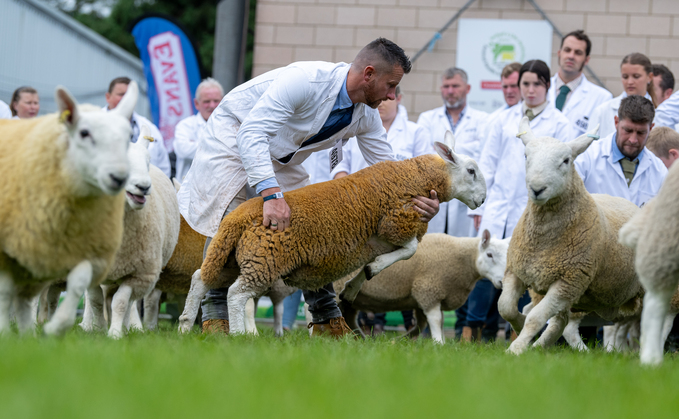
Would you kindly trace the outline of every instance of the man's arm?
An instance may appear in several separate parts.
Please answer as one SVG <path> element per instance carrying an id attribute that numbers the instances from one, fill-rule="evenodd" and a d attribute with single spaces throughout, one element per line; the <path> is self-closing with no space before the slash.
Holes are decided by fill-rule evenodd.
<path id="1" fill-rule="evenodd" d="M 673 128 L 679 123 L 679 90 L 671 95 L 668 99 L 661 103 L 655 111 L 655 116 L 654 121 L 655 127 L 661 127 L 663 126 Z"/>

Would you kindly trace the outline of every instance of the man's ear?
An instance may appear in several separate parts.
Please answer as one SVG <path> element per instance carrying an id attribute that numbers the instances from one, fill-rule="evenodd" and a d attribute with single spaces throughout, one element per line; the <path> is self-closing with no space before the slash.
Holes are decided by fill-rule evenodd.
<path id="1" fill-rule="evenodd" d="M 363 72 L 364 81 L 368 82 L 369 81 L 375 76 L 376 71 L 374 67 L 374 66 L 370 65 L 366 66 Z"/>

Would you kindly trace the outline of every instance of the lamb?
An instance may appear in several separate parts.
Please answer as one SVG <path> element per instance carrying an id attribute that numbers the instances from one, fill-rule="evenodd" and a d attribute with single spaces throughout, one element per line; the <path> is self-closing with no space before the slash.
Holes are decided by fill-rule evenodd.
<path id="1" fill-rule="evenodd" d="M 549 319 L 549 327 L 534 345 L 543 346 L 552 344 L 563 332 L 571 311 L 594 311 L 606 320 L 634 314 L 638 307 L 638 298 L 642 291 L 633 269 L 633 255 L 631 250 L 617 243 L 618 229 L 639 210 L 633 203 L 621 198 L 588 193 L 573 166 L 573 160 L 587 148 L 595 138 L 598 127 L 593 131 L 565 144 L 551 138 L 535 138 L 528 124 L 528 119 L 524 118 L 520 125 L 520 137 L 526 146 L 526 181 L 529 197 L 529 202 L 513 233 L 508 252 L 507 268 L 503 281 L 503 289 L 498 306 L 500 314 L 510 322 L 519 335 L 507 351 L 518 355 L 526 350 L 532 339 Z M 517 301 L 528 286 L 545 297 L 525 316 L 518 312 Z"/>
<path id="2" fill-rule="evenodd" d="M 283 279 L 287 285 L 305 289 L 316 289 L 365 266 L 364 273 L 353 279 L 347 286 L 356 295 L 362 281 L 377 274 L 392 263 L 412 256 L 427 227 L 413 207 L 412 198 L 434 189 L 443 203 L 457 197 L 471 208 L 479 207 L 485 199 L 485 181 L 473 159 L 453 152 L 454 138 L 452 133 L 446 133 L 447 145 L 437 142 L 436 149 L 441 157 L 426 155 L 398 162 L 382 162 L 341 179 L 307 186 L 286 194 L 286 200 L 291 209 L 291 227 L 280 234 L 262 226 L 262 200 L 258 198 L 245 202 L 222 220 L 219 230 L 210 245 L 200 271 L 194 274 L 185 310 L 180 319 L 180 331 L 187 331 L 195 318 L 198 302 L 209 288 L 229 286 L 228 301 L 231 333 L 245 333 L 243 311 L 247 299 L 263 294 L 277 279 Z"/>
<path id="3" fill-rule="evenodd" d="M 621 243 L 636 250 L 634 265 L 640 281 L 645 289 L 641 319 L 640 359 L 642 364 L 651 365 L 659 365 L 663 359 L 663 344 L 679 305 L 679 296 L 676 291 L 679 284 L 679 216 L 676 198 L 679 187 L 679 165 L 673 164 L 657 196 L 648 203 L 626 224 L 620 230 L 619 238 Z"/>
<path id="4" fill-rule="evenodd" d="M 126 202 L 124 214 L 124 226 L 123 241 L 116 255 L 115 261 L 102 285 L 108 287 L 118 287 L 112 297 L 110 325 L 108 336 L 116 339 L 122 337 L 125 320 L 130 314 L 131 302 L 139 300 L 152 291 L 164 266 L 168 263 L 177 243 L 180 225 L 179 210 L 175 190 L 171 182 L 160 169 L 150 164 L 149 143 L 153 140 L 148 127 L 143 125 L 137 142 L 129 145 L 128 156 L 130 163 L 130 176 L 126 186 Z M 104 328 L 104 297 L 101 288 L 92 288 L 87 292 L 86 305 L 92 309 L 92 322 L 83 322 L 82 329 Z"/>
<path id="5" fill-rule="evenodd" d="M 444 343 L 441 325 L 442 321 L 441 310 L 454 310 L 463 305 L 478 280 L 484 277 L 490 279 L 497 288 L 501 288 L 500 283 L 505 270 L 507 249 L 509 245 L 509 239 L 501 240 L 491 238 L 489 231 L 485 230 L 480 238 L 461 238 L 449 236 L 445 234 L 428 234 L 424 236 L 415 254 L 410 259 L 397 262 L 364 284 L 352 304 L 346 301 L 341 305 L 342 311 L 350 327 L 354 330 L 360 330 L 356 322 L 358 310 L 367 310 L 379 312 L 417 309 L 426 316 L 434 341 Z M 348 277 L 335 282 L 333 287 L 340 296 Z M 424 328 L 423 316 L 418 316 L 418 328 Z"/>
<path id="6" fill-rule="evenodd" d="M 0 193 L 3 198 L 0 213 L 0 334 L 9 331 L 9 310 L 12 300 L 16 299 L 18 328 L 22 334 L 35 326 L 35 316 L 30 309 L 30 301 L 52 282 L 67 277 L 67 296 L 43 330 L 47 335 L 61 335 L 74 324 L 77 305 L 87 286 L 98 286 L 105 276 L 121 243 L 123 228 L 124 195 L 120 194 L 129 175 L 129 165 L 126 152 L 131 130 L 129 121 L 139 93 L 136 83 L 132 82 L 116 110 L 106 113 L 88 104 L 80 106 L 65 88 L 57 87 L 55 95 L 59 113 L 28 120 L 0 120 L 0 142 L 5 150 L 0 155 Z"/>

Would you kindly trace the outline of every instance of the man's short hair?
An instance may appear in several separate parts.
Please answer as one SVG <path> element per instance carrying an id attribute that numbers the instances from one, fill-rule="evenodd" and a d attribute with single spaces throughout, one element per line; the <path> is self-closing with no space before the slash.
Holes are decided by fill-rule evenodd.
<path id="1" fill-rule="evenodd" d="M 518 62 L 513 62 L 511 63 L 506 65 L 502 70 L 501 74 L 501 78 L 505 78 L 509 77 L 512 73 L 517 72 L 519 72 L 522 66 L 522 64 Z"/>
<path id="2" fill-rule="evenodd" d="M 110 95 L 113 91 L 114 87 L 118 84 L 122 84 L 129 85 L 131 81 L 131 79 L 127 77 L 119 77 L 112 80 L 109 85 L 108 92 Z"/>
<path id="3" fill-rule="evenodd" d="M 649 100 L 642 96 L 636 95 L 632 95 L 622 99 L 618 112 L 618 116 L 619 120 L 627 119 L 634 123 L 640 123 L 651 124 L 654 118 L 655 114 L 653 103 Z"/>
<path id="4" fill-rule="evenodd" d="M 409 58 L 405 53 L 403 49 L 393 42 L 387 39 L 381 37 L 371 42 L 359 51 L 354 61 L 355 64 L 364 68 L 369 65 L 375 66 L 378 71 L 382 71 L 391 72 L 396 65 L 400 66 L 406 75 L 412 70 L 412 64 Z M 386 65 L 382 68 L 378 68 L 380 62 Z"/>
<path id="5" fill-rule="evenodd" d="M 450 67 L 443 72 L 442 76 L 442 80 L 450 79 L 458 75 L 460 76 L 462 80 L 466 83 L 468 82 L 468 77 L 467 73 L 463 69 L 455 67 Z"/>
<path id="6" fill-rule="evenodd" d="M 560 49 L 562 48 L 565 40 L 567 37 L 572 36 L 581 41 L 584 41 L 586 44 L 586 56 L 589 56 L 591 51 L 591 41 L 588 36 L 587 36 L 583 30 L 577 30 L 569 33 L 564 36 L 563 37 L 561 41 Z"/>
<path id="7" fill-rule="evenodd" d="M 668 89 L 674 90 L 675 82 L 674 77 L 672 73 L 665 65 L 661 64 L 652 64 L 652 71 L 654 76 L 661 76 L 660 87 L 664 93 Z"/>
<path id="8" fill-rule="evenodd" d="M 224 96 L 224 91 L 222 86 L 215 78 L 209 77 L 202 81 L 197 87 L 195 93 L 195 99 L 199 100 L 201 90 L 207 88 L 218 88 L 222 97 Z"/>
<path id="9" fill-rule="evenodd" d="M 646 147 L 658 157 L 669 158 L 669 150 L 674 149 L 679 151 L 679 133 L 671 128 L 667 127 L 658 127 L 651 130 L 647 140 Z"/>

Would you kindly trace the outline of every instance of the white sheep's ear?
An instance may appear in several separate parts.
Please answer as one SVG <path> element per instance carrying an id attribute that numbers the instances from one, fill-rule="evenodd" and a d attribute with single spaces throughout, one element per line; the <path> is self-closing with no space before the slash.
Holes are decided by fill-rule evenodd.
<path id="1" fill-rule="evenodd" d="M 452 150 L 456 149 L 455 148 L 455 141 L 456 141 L 453 133 L 449 130 L 447 130 L 444 136 L 444 144 L 445 144 Z"/>
<path id="2" fill-rule="evenodd" d="M 115 112 L 126 118 L 128 120 L 130 120 L 137 102 L 139 91 L 137 83 L 135 81 L 131 81 L 128 86 L 126 93 L 112 112 Z"/>
<path id="3" fill-rule="evenodd" d="M 491 235 L 489 231 L 490 230 L 484 229 L 481 239 L 481 249 L 485 249 L 488 248 L 490 242 L 491 236 Z"/>
<path id="4" fill-rule="evenodd" d="M 458 158 L 455 154 L 453 150 L 447 145 L 437 141 L 433 144 L 436 151 L 442 159 L 443 158 L 446 162 L 455 165 L 457 165 Z"/>
<path id="5" fill-rule="evenodd" d="M 599 128 L 599 123 L 592 131 L 591 131 L 582 135 L 574 140 L 566 143 L 572 150 L 572 155 L 574 159 L 576 157 L 585 151 L 591 144 L 594 140 L 598 140 L 600 138 L 598 134 Z"/>
<path id="6" fill-rule="evenodd" d="M 55 93 L 55 99 L 58 106 L 59 118 L 60 122 L 66 124 L 68 128 L 74 128 L 79 118 L 79 113 L 76 100 L 68 91 L 64 86 L 57 86 Z"/>
<path id="7" fill-rule="evenodd" d="M 172 181 L 175 188 L 176 192 L 179 192 L 181 187 L 181 183 L 175 178 L 173 176 Z"/>
<path id="8" fill-rule="evenodd" d="M 531 129 L 529 124 L 530 122 L 528 118 L 524 116 L 521 121 L 519 126 L 519 130 L 516 136 L 521 139 L 524 145 L 527 145 L 528 143 L 536 138 L 533 133 Z"/>
<path id="9" fill-rule="evenodd" d="M 149 127 L 145 124 L 142 124 L 140 130 L 140 134 L 136 142 L 142 145 L 146 148 L 148 149 L 150 142 L 151 142 L 155 141 L 154 137 L 151 136 L 151 132 Z"/>

